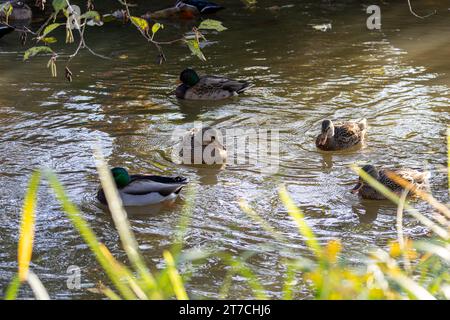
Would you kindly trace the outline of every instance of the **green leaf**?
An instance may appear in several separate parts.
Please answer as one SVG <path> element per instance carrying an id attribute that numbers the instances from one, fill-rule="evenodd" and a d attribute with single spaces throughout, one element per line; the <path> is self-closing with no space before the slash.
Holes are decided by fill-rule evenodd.
<path id="1" fill-rule="evenodd" d="M 52 4 L 55 11 L 57 13 L 61 10 L 65 9 L 67 6 L 67 1 L 65 0 L 53 0 Z"/>
<path id="2" fill-rule="evenodd" d="M 103 17 L 103 22 L 107 23 L 108 22 L 116 21 L 117 19 L 113 16 L 115 15 L 109 14 L 104 14 Z"/>
<path id="3" fill-rule="evenodd" d="M 36 56 L 37 54 L 46 53 L 53 53 L 53 51 L 50 47 L 44 46 L 39 46 L 37 47 L 33 47 L 25 51 L 23 60 L 25 61 L 32 57 Z"/>
<path id="4" fill-rule="evenodd" d="M 58 40 L 54 37 L 45 37 L 41 39 L 44 43 L 49 44 L 56 43 L 57 41 Z"/>
<path id="5" fill-rule="evenodd" d="M 96 11 L 89 11 L 81 15 L 80 19 L 85 19 L 89 20 L 92 19 L 98 21 L 102 20 L 101 19 L 100 14 Z"/>
<path id="6" fill-rule="evenodd" d="M 200 49 L 198 41 L 194 40 L 187 40 L 186 42 L 188 46 L 192 53 L 196 55 L 200 60 L 205 61 L 206 61 L 206 58 Z"/>
<path id="7" fill-rule="evenodd" d="M 60 23 L 54 23 L 49 25 L 44 29 L 43 33 L 41 37 L 43 38 L 45 37 L 50 33 L 61 25 L 63 24 Z"/>
<path id="8" fill-rule="evenodd" d="M 209 19 L 206 20 L 202 21 L 198 29 L 202 29 L 215 30 L 220 32 L 228 29 L 221 24 L 223 23 L 217 20 Z"/>
<path id="9" fill-rule="evenodd" d="M 149 26 L 148 22 L 144 19 L 138 17 L 132 16 L 130 18 L 133 23 L 134 24 L 140 29 L 145 32 L 148 31 L 149 27 Z"/>

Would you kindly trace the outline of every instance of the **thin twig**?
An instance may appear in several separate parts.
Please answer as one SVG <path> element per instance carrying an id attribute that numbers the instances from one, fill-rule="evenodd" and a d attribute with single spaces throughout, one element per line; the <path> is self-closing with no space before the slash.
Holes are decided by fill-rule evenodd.
<path id="1" fill-rule="evenodd" d="M 412 14 L 416 17 L 422 19 L 424 19 L 428 17 L 437 13 L 437 10 L 433 10 L 435 11 L 425 16 L 421 16 L 415 13 L 412 7 L 411 2 L 410 0 L 407 0 L 408 2 L 409 9 L 411 13 Z"/>

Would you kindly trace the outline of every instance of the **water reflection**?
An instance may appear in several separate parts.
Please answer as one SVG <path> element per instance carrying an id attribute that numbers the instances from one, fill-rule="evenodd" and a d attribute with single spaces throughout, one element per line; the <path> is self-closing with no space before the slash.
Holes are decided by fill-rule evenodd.
<path id="1" fill-rule="evenodd" d="M 293 7 L 265 10 L 275 5 L 272 1 L 261 0 L 253 10 L 246 10 L 240 1 L 227 1 L 227 9 L 216 15 L 229 29 L 218 36 L 212 32 L 207 35 L 210 44 L 203 50 L 208 59 L 204 64 L 189 54 L 185 47 L 176 45 L 166 48 L 167 63 L 161 66 L 154 64 L 156 54 L 133 28 L 118 24 L 89 29 L 89 43 L 94 50 L 115 58 L 104 62 L 84 52 L 71 63 L 75 81 L 71 84 L 48 76 L 45 56 L 22 64 L 23 51 L 14 36 L 8 35 L 0 40 L 0 182 L 3 187 L 0 192 L 0 292 L 16 270 L 17 231 L 20 205 L 30 172 L 43 164 L 54 169 L 70 195 L 100 238 L 120 260 L 125 260 L 115 228 L 108 213 L 94 202 L 98 184 L 91 146 L 99 140 L 111 165 L 125 167 L 131 172 L 186 176 L 197 189 L 197 198 L 185 244 L 187 248 L 212 247 L 237 255 L 249 251 L 256 252 L 248 262 L 264 282 L 272 297 L 280 297 L 279 284 L 285 271 L 280 261 L 287 256 L 284 249 L 307 255 L 304 242 L 279 200 L 278 186 L 285 184 L 296 203 L 305 209 L 306 219 L 322 243 L 337 237 L 343 243 L 347 257 L 359 262 L 357 254 L 374 245 L 382 246 L 395 237 L 395 207 L 383 203 L 362 201 L 349 193 L 356 176 L 349 166 L 355 163 L 373 163 L 379 166 L 421 167 L 425 161 L 432 169 L 433 196 L 448 202 L 446 171 L 433 170 L 446 165 L 446 128 L 450 120 L 448 46 L 443 45 L 450 32 L 448 21 L 438 16 L 421 24 L 398 4 L 398 10 L 384 10 L 383 32 L 366 32 L 364 12 L 359 4 L 343 1 L 331 5 L 316 1 L 296 3 Z M 199 120 L 209 126 L 220 128 L 278 129 L 280 133 L 280 167 L 276 174 L 267 174 L 252 165 L 230 165 L 221 170 L 176 165 L 171 157 L 173 130 L 183 128 L 189 129 Z M 33 268 L 48 288 L 52 297 L 81 298 L 98 297 L 85 290 L 75 292 L 67 290 L 65 283 L 66 268 L 74 263 L 83 268 L 83 284 L 90 286 L 103 279 L 91 254 L 44 183 L 41 190 L 33 262 Z M 139 209 L 131 215 L 131 224 L 147 262 L 157 268 L 163 265 L 162 250 L 169 248 L 184 200 L 180 199 L 171 207 Z M 238 98 L 214 103 L 178 101 L 172 94 L 181 70 L 191 66 L 203 74 L 218 74 L 250 80 L 256 86 Z M 348 152 L 323 153 L 316 150 L 314 143 L 322 119 L 347 120 L 367 118 L 369 127 L 366 147 Z M 190 288 L 196 297 L 215 297 L 227 270 L 212 257 L 192 278 Z M 278 243 L 241 211 L 238 200 L 243 198 L 268 222 L 288 239 L 288 245 Z M 405 216 L 405 234 L 409 237 L 422 237 L 428 231 L 410 217 Z M 232 298 L 252 295 L 246 285 L 238 280 L 230 291 Z M 333 28 L 325 32 L 315 30 L 307 24 L 332 19 Z M 176 39 L 185 30 L 166 25 L 163 38 Z M 307 287 L 299 287 L 299 297 L 309 297 Z M 423 203 L 416 203 L 417 209 L 431 212 Z M 151 11 L 164 4 L 148 4 Z M 273 245 L 280 249 L 262 250 Z"/>

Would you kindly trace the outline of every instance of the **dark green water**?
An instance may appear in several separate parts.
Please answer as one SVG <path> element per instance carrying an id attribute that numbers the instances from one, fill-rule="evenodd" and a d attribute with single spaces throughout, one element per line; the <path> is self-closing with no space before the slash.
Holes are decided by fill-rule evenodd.
<path id="1" fill-rule="evenodd" d="M 94 197 L 98 183 L 91 147 L 99 139 L 110 164 L 127 167 L 130 171 L 187 176 L 198 189 L 192 223 L 185 240 L 188 248 L 211 247 L 238 255 L 248 251 L 256 252 L 249 262 L 272 298 L 280 297 L 284 268 L 281 263 L 283 248 L 240 210 L 238 200 L 244 198 L 274 227 L 290 240 L 289 249 L 300 255 L 307 253 L 305 245 L 278 198 L 278 186 L 283 182 L 305 214 L 321 243 L 334 239 L 342 240 L 345 257 L 357 263 L 372 246 L 384 246 L 395 237 L 395 206 L 362 201 L 349 192 L 356 178 L 349 166 L 354 163 L 370 162 L 377 165 L 404 166 L 430 170 L 433 195 L 448 203 L 446 167 L 446 132 L 450 117 L 449 12 L 441 10 L 439 14 L 423 21 L 412 16 L 403 3 L 382 5 L 382 30 L 367 31 L 365 7 L 361 3 L 279 2 L 293 7 L 267 10 L 275 3 L 261 0 L 255 9 L 247 9 L 238 1 L 229 1 L 226 10 L 214 16 L 230 29 L 220 34 L 208 33 L 209 45 L 203 49 L 208 59 L 204 64 L 180 45 L 166 47 L 167 64 L 155 65 L 157 51 L 146 43 L 132 27 L 116 24 L 88 30 L 88 44 L 95 50 L 114 59 L 102 60 L 83 51 L 72 63 L 73 84 L 63 80 L 63 63 L 59 62 L 59 78 L 52 78 L 45 66 L 48 58 L 37 58 L 23 64 L 23 50 L 15 33 L 0 40 L 0 272 L 0 296 L 15 271 L 20 207 L 31 170 L 44 166 L 55 170 L 70 195 L 103 241 L 120 260 L 126 260 L 110 217 L 97 205 Z M 50 292 L 51 298 L 99 298 L 85 289 L 104 279 L 93 257 L 45 185 L 41 188 L 32 268 Z M 173 144 L 168 137 L 177 128 L 191 128 L 196 120 L 220 128 L 263 128 L 280 130 L 280 167 L 276 174 L 267 175 L 249 165 L 232 165 L 219 172 L 179 166 L 173 163 L 170 156 Z M 241 97 L 220 103 L 183 104 L 169 93 L 175 88 L 179 72 L 189 65 L 202 73 L 214 73 L 251 80 L 256 85 Z M 147 263 L 155 268 L 163 268 L 162 250 L 169 247 L 180 213 L 182 199 L 173 207 L 156 212 L 144 209 L 129 218 Z M 366 117 L 369 123 L 368 144 L 363 150 L 330 155 L 317 152 L 314 143 L 322 118 L 353 119 Z M 193 276 L 187 287 L 192 298 L 216 298 L 227 270 L 217 259 L 210 258 Z M 80 266 L 82 273 L 82 290 L 68 290 L 66 269 L 71 265 Z M 405 234 L 414 238 L 424 237 L 428 230 L 411 218 L 405 218 Z M 236 277 L 231 292 L 231 298 L 250 298 L 251 294 L 243 279 Z M 163 39 L 175 39 L 186 26 L 167 25 L 161 34 Z M 331 22 L 332 30 L 325 32 L 314 30 L 310 24 Z M 297 298 L 308 298 L 308 290 L 299 283 Z M 59 45 L 60 54 L 70 54 L 76 48 Z M 161 1 L 148 9 L 161 8 L 172 1 Z M 427 206 L 419 203 L 418 208 L 429 213 Z M 21 296 L 30 298 L 31 292 L 25 289 Z M 65 35 L 56 33 L 62 43 Z"/>

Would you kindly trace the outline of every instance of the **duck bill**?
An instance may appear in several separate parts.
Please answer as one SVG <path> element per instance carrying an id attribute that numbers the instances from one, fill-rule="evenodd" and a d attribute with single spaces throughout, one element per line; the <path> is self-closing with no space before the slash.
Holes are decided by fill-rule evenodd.
<path id="1" fill-rule="evenodd" d="M 351 191 L 352 194 L 357 194 L 359 192 L 363 185 L 361 182 L 358 182 L 355 186 Z"/>
<path id="2" fill-rule="evenodd" d="M 327 136 L 326 134 L 322 134 L 319 138 L 318 144 L 322 146 L 326 144 L 327 140 Z"/>

